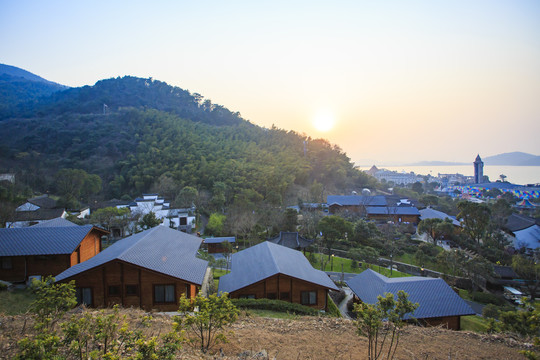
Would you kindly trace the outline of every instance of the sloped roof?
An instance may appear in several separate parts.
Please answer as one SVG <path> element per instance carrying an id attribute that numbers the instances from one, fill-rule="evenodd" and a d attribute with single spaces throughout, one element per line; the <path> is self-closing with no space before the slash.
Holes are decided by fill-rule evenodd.
<path id="1" fill-rule="evenodd" d="M 84 226 L 42 227 L 6 228 L 0 230 L 0 256 L 48 255 L 70 254 L 74 252 L 86 235 L 93 229 L 97 229 L 106 233 L 106 231 L 101 229 L 95 228 L 91 225 Z"/>
<path id="2" fill-rule="evenodd" d="M 302 248 L 302 249 L 312 244 L 314 240 L 307 239 L 301 236 L 300 236 L 298 232 L 281 232 L 278 236 L 268 239 L 269 242 L 280 245 L 285 246 L 292 249 Z"/>
<path id="3" fill-rule="evenodd" d="M 61 217 L 49 220 L 33 225 L 32 227 L 63 227 L 74 226 L 78 226 L 78 225 L 72 222 Z"/>
<path id="4" fill-rule="evenodd" d="M 536 249 L 540 247 L 540 226 L 534 224 L 534 225 L 524 229 L 515 231 L 513 232 L 515 237 L 514 244 L 514 248 L 523 248 Z"/>
<path id="5" fill-rule="evenodd" d="M 371 196 L 357 195 L 327 195 L 327 205 L 354 206 L 358 206 L 362 205 L 371 206 L 386 206 L 387 202 L 386 197 L 382 195 Z"/>
<path id="6" fill-rule="evenodd" d="M 451 289 L 443 280 L 438 278 L 416 277 L 388 278 L 375 272 L 375 271 L 368 269 L 346 282 L 350 288 L 364 303 L 375 304 L 379 295 L 384 296 L 385 293 L 392 293 L 396 297 L 399 290 L 402 290 L 409 295 L 408 299 L 413 303 L 417 303 L 420 305 L 412 315 L 408 314 L 405 319 L 413 317 L 418 319 L 425 318 L 472 315 L 475 314 L 472 308 Z"/>
<path id="7" fill-rule="evenodd" d="M 45 209 L 52 209 L 56 207 L 57 201 L 51 198 L 46 195 L 43 195 L 36 197 L 26 200 L 30 203 Z"/>
<path id="8" fill-rule="evenodd" d="M 202 241 L 206 244 L 212 244 L 221 243 L 225 241 L 229 242 L 230 243 L 235 243 L 236 241 L 235 237 L 214 237 L 210 238 L 206 238 Z"/>
<path id="9" fill-rule="evenodd" d="M 424 208 L 426 209 L 419 210 L 421 220 L 435 218 L 443 220 L 447 218 L 451 220 L 452 220 L 452 224 L 456 226 L 460 226 L 460 222 L 455 219 L 455 217 L 449 215 L 443 212 L 430 208 Z"/>
<path id="10" fill-rule="evenodd" d="M 535 225 L 536 221 L 535 219 L 524 215 L 513 213 L 507 219 L 505 226 L 508 230 L 513 232 L 525 229 L 534 225 Z"/>
<path id="11" fill-rule="evenodd" d="M 495 275 L 496 275 L 501 278 L 511 279 L 515 279 L 519 277 L 518 276 L 515 272 L 510 266 L 506 266 L 494 265 L 493 268 Z"/>
<path id="12" fill-rule="evenodd" d="M 52 209 L 44 208 L 40 208 L 33 211 L 16 211 L 14 215 L 14 222 L 25 221 L 48 220 L 60 217 L 64 214 L 65 210 L 61 208 Z"/>
<path id="13" fill-rule="evenodd" d="M 277 274 L 283 274 L 301 280 L 334 290 L 339 290 L 325 272 L 313 268 L 307 259 L 301 252 L 266 241 L 232 255 L 232 272 L 220 278 L 218 292 L 233 292 Z"/>
<path id="14" fill-rule="evenodd" d="M 154 271 L 190 282 L 198 285 L 202 285 L 208 262 L 195 256 L 200 246 L 202 239 L 164 226 L 157 226 L 150 229 L 131 236 L 118 241 L 100 253 L 86 261 L 76 265 L 56 276 L 56 280 L 60 281 L 115 260 L 119 260 Z"/>
<path id="15" fill-rule="evenodd" d="M 367 214 L 376 215 L 420 215 L 419 210 L 415 207 L 386 207 L 368 206 L 366 209 Z"/>

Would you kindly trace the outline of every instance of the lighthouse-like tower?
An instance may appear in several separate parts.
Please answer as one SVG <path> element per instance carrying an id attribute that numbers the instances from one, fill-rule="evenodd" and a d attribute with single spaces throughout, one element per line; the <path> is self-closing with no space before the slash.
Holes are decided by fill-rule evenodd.
<path id="1" fill-rule="evenodd" d="M 476 184 L 484 183 L 483 182 L 483 168 L 484 164 L 479 155 L 480 154 L 478 154 L 473 164 L 474 166 L 474 180 Z"/>

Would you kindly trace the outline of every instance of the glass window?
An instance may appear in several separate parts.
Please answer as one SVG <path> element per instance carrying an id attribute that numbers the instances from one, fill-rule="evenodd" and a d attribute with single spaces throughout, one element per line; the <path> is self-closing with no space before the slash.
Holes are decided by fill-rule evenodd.
<path id="1" fill-rule="evenodd" d="M 175 286 L 173 285 L 155 285 L 154 288 L 154 299 L 156 303 L 173 303 L 176 301 L 175 298 Z"/>
<path id="2" fill-rule="evenodd" d="M 240 295 L 239 298 L 242 299 L 254 299 L 256 298 L 254 294 L 243 294 L 245 295 Z"/>
<path id="3" fill-rule="evenodd" d="M 12 258 L 10 257 L 2 257 L 0 258 L 1 264 L 1 269 L 8 270 L 12 269 Z"/>
<path id="4" fill-rule="evenodd" d="M 130 296 L 136 295 L 134 296 L 138 295 L 138 285 L 126 285 L 126 295 Z"/>
<path id="5" fill-rule="evenodd" d="M 317 292 L 315 291 L 303 291 L 305 292 L 301 292 L 301 303 L 304 305 L 313 305 L 317 304 Z"/>
<path id="6" fill-rule="evenodd" d="M 267 293 L 267 298 L 271 300 L 275 299 L 277 298 L 277 294 L 275 293 Z"/>
<path id="7" fill-rule="evenodd" d="M 120 286 L 109 286 L 108 289 L 108 295 L 111 296 L 120 296 Z"/>
<path id="8" fill-rule="evenodd" d="M 280 299 L 283 300 L 288 300 L 290 299 L 290 295 L 289 292 L 281 292 L 280 295 Z"/>
<path id="9" fill-rule="evenodd" d="M 77 302 L 78 304 L 82 304 L 90 306 L 92 305 L 92 289 L 87 287 L 88 288 L 76 288 L 76 294 Z"/>

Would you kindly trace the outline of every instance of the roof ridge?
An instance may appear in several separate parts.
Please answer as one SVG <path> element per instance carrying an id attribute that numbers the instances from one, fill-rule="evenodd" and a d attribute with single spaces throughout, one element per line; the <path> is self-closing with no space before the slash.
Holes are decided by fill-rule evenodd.
<path id="1" fill-rule="evenodd" d="M 116 256 L 117 259 L 119 259 L 128 252 L 137 244 L 144 239 L 150 234 L 154 232 L 160 225 L 159 225 L 152 228 L 148 230 L 150 231 L 143 231 L 138 234 L 144 234 L 137 239 L 131 244 L 124 249 L 121 253 Z M 125 237 L 127 238 L 120 239 L 123 240 L 128 239 L 131 237 Z M 134 235 L 132 235 L 131 238 L 132 240 L 134 236 L 138 235 L 136 234 Z"/>
<path id="2" fill-rule="evenodd" d="M 271 256 L 270 256 L 275 267 L 277 271 L 277 272 L 281 272 L 281 270 L 277 262 L 274 254 L 272 249 L 269 244 L 271 243 L 267 241 L 265 241 L 264 244 L 266 244 L 266 245 Z M 280 246 L 282 245 L 273 244 L 272 242 L 272 245 Z M 289 248 L 284 247 L 287 249 Z"/>

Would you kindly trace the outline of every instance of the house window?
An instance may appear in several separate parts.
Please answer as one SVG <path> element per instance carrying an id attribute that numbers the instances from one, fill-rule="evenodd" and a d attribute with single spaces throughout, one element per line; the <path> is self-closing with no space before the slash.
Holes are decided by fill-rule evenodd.
<path id="1" fill-rule="evenodd" d="M 187 225 L 187 217 L 181 217 L 179 218 L 180 224 L 181 225 Z"/>
<path id="2" fill-rule="evenodd" d="M 289 300 L 290 298 L 290 293 L 288 292 L 280 292 L 280 299 L 283 300 Z"/>
<path id="3" fill-rule="evenodd" d="M 242 294 L 244 295 L 240 295 L 239 298 L 242 299 L 254 299 L 256 298 L 254 294 Z"/>
<path id="4" fill-rule="evenodd" d="M 138 285 L 126 285 L 126 287 L 125 292 L 127 296 L 137 296 L 138 294 Z"/>
<path id="5" fill-rule="evenodd" d="M 81 288 L 77 287 L 79 288 L 76 288 L 76 296 L 77 302 L 78 304 L 82 304 L 90 306 L 92 305 L 92 289 L 88 287 Z"/>
<path id="6" fill-rule="evenodd" d="M 10 257 L 1 257 L 0 259 L 1 265 L 1 269 L 5 270 L 9 270 L 13 268 L 12 262 L 12 258 Z"/>
<path id="7" fill-rule="evenodd" d="M 315 291 L 305 291 L 301 292 L 301 304 L 304 305 L 316 305 L 317 303 L 317 292 Z"/>
<path id="8" fill-rule="evenodd" d="M 175 295 L 175 286 L 173 285 L 155 285 L 154 288 L 154 302 L 157 303 L 174 303 L 176 302 Z"/>
<path id="9" fill-rule="evenodd" d="M 111 296 L 120 296 L 120 286 L 114 285 L 112 286 L 108 286 L 108 295 Z"/>
<path id="10" fill-rule="evenodd" d="M 268 293 L 267 295 L 267 299 L 273 300 L 277 298 L 277 294 L 275 293 Z"/>

